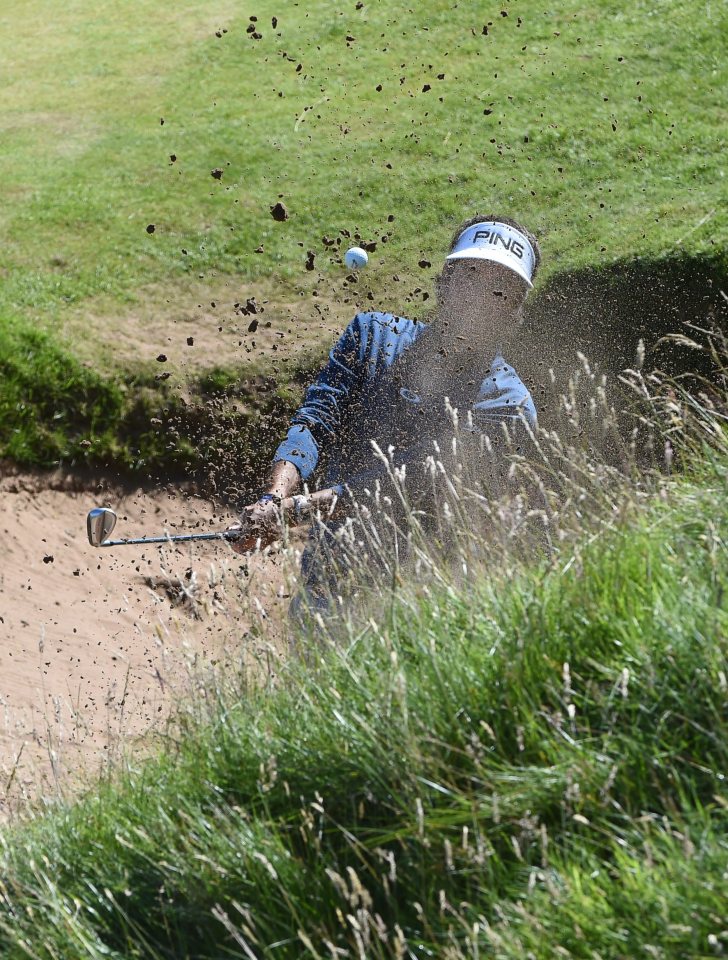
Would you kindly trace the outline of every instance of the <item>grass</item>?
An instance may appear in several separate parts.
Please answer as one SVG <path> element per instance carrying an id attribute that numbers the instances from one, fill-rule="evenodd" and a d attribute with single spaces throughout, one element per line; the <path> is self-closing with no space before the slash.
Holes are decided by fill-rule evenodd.
<path id="1" fill-rule="evenodd" d="M 469 956 L 496 948 L 498 956 L 553 956 L 560 945 L 568 956 L 712 956 L 711 939 L 722 945 L 726 813 L 725 640 L 725 485 L 722 471 L 703 486 L 672 485 L 668 499 L 583 553 L 579 566 L 470 589 L 396 611 L 390 623 L 364 630 L 344 654 L 323 656 L 313 674 L 292 672 L 283 690 L 247 690 L 243 701 L 219 707 L 202 727 L 193 726 L 156 762 L 131 773 L 122 784 L 6 837 L 3 855 L 3 947 L 5 956 L 174 957 L 333 955 L 334 946 L 362 956 Z"/>
<path id="2" fill-rule="evenodd" d="M 108 449 L 109 433 L 118 418 L 122 404 L 121 393 L 114 385 L 87 370 L 54 343 L 48 336 L 21 322 L 13 322 L 0 327 L 0 441 L 4 454 L 19 463 L 44 461 L 50 464 L 81 451 L 80 443 L 90 435 L 100 434 L 103 447 Z"/>
<path id="3" fill-rule="evenodd" d="M 460 583 L 437 577 L 310 653 L 265 687 L 231 676 L 208 682 L 204 697 L 183 709 L 152 762 L 136 763 L 74 804 L 60 804 L 0 834 L 0 952 L 9 958 L 427 957 L 713 957 L 726 950 L 726 542 L 728 534 L 723 414 L 708 417 L 713 447 L 694 447 L 690 475 L 660 482 L 649 494 L 594 466 L 588 496 L 545 497 L 552 560 L 507 554 Z M 309 290 L 356 300 L 367 290 L 400 311 L 417 311 L 452 223 L 480 208 L 507 209 L 543 235 L 546 274 L 689 254 L 725 264 L 723 11 L 717 5 L 567 2 L 548 12 L 515 2 L 476 11 L 432 0 L 407 10 L 393 4 L 258 6 L 258 41 L 232 5 L 125 3 L 5 4 L 0 42 L 4 182 L 13 185 L 2 211 L 0 449 L 22 463 L 164 464 L 167 457 L 187 470 L 201 438 L 227 462 L 236 440 L 235 404 L 281 411 L 288 376 L 270 377 L 241 394 L 229 368 L 249 355 L 222 336 L 216 361 L 192 383 L 193 404 L 144 367 L 107 373 L 85 365 L 66 331 L 88 312 L 87 342 L 112 342 L 130 305 L 156 310 L 170 284 L 237 279 L 246 291 L 263 278 L 293 298 Z M 378 244 L 361 285 L 345 287 L 336 261 L 343 229 Z M 267 210 L 282 194 L 290 219 L 276 224 Z M 299 277 L 308 249 L 319 267 L 304 284 Z"/>
<path id="4" fill-rule="evenodd" d="M 525 220 L 544 241 L 544 278 L 579 268 L 601 269 L 622 261 L 705 255 L 725 268 L 724 142 L 726 69 L 720 42 L 726 13 L 717 5 L 637 3 L 570 1 L 549 12 L 512 4 L 476 11 L 433 0 L 406 11 L 389 3 L 338 6 L 317 2 L 281 11 L 267 0 L 256 11 L 259 41 L 246 31 L 251 22 L 229 2 L 210 6 L 187 0 L 163 10 L 149 0 L 118 5 L 77 0 L 59 7 L 46 0 L 14 1 L 3 7 L 0 46 L 3 153 L 0 174 L 9 188 L 0 218 L 4 244 L 0 298 L 0 323 L 25 321 L 62 339 L 70 354 L 87 361 L 104 344 L 125 342 L 131 311 L 140 355 L 136 363 L 133 345 L 106 351 L 105 375 L 118 382 L 147 368 L 149 355 L 165 352 L 179 312 L 200 317 L 201 291 L 228 289 L 218 325 L 209 325 L 206 362 L 253 375 L 266 368 L 283 384 L 293 375 L 267 343 L 254 352 L 238 328 L 232 303 L 264 290 L 277 330 L 276 300 L 288 302 L 288 325 L 318 350 L 359 303 L 387 306 L 397 312 L 419 314 L 453 224 L 476 211 L 504 210 Z M 357 286 L 346 282 L 339 254 L 355 237 L 378 244 L 369 269 Z M 285 223 L 274 223 L 268 209 L 281 196 L 291 215 Z M 314 272 L 302 269 L 309 250 L 316 254 Z"/>
<path id="5" fill-rule="evenodd" d="M 241 676 L 208 676 L 204 696 L 183 709 L 151 762 L 135 763 L 74 805 L 60 804 L 37 819 L 4 832 L 0 849 L 0 946 L 5 957 L 423 957 L 711 957 L 725 947 L 726 756 L 726 576 L 728 527 L 724 417 L 671 390 L 665 394 L 668 434 L 676 445 L 690 420 L 691 475 L 634 486 L 597 466 L 590 481 L 573 455 L 572 496 L 552 500 L 550 558 L 503 550 L 498 568 L 487 555 L 462 578 L 427 576 L 362 617 L 308 644 L 306 662 L 292 661 L 281 677 L 261 686 Z"/>
<path id="6" fill-rule="evenodd" d="M 513 6 L 506 18 L 495 8 L 478 13 L 431 0 L 408 13 L 385 3 L 332 9 L 320 2 L 282 12 L 267 2 L 258 11 L 259 42 L 246 33 L 248 20 L 223 3 L 213 14 L 190 0 L 161 13 L 149 0 L 90 8 L 85 0 L 53 8 L 53 31 L 48 31 L 49 0 L 5 6 L 3 106 L 6 112 L 4 180 L 16 186 L 3 212 L 6 275 L 0 307 L 52 316 L 91 296 L 110 293 L 122 303 L 143 285 L 203 271 L 231 273 L 248 283 L 263 275 L 291 281 L 299 277 L 308 246 L 326 263 L 320 236 L 348 228 L 371 240 L 391 235 L 372 265 L 382 286 L 393 266 L 410 281 L 422 275 L 415 262 L 443 248 L 452 224 L 481 206 L 520 215 L 544 237 L 546 273 L 633 256 L 658 257 L 681 247 L 710 252 L 726 243 L 721 131 L 726 116 L 721 94 L 726 79 L 720 41 L 723 11 L 691 4 L 633 5 L 571 1 L 552 13 Z M 292 214 L 287 224 L 274 224 L 267 209 L 281 193 Z"/>
<path id="7" fill-rule="evenodd" d="M 143 369 L 110 379 L 91 365 L 80 361 L 50 335 L 19 319 L 0 326 L 0 450 L 4 458 L 24 467 L 107 470 L 122 474 L 195 477 L 204 487 L 224 479 L 227 490 L 254 485 L 264 467 L 266 451 L 251 440 L 280 428 L 284 412 L 291 401 L 290 384 L 279 385 L 263 372 L 251 382 L 242 380 L 227 368 L 212 367 L 190 380 L 183 397 L 154 372 Z M 299 360 L 301 373 L 309 370 L 304 355 Z"/>

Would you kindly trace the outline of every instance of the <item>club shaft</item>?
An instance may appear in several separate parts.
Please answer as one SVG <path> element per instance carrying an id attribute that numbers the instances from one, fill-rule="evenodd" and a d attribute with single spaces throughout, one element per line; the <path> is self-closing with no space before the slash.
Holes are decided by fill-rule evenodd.
<path id="1" fill-rule="evenodd" d="M 212 540 L 217 540 L 232 541 L 240 538 L 240 534 L 233 531 L 223 531 L 220 532 L 150 537 L 109 540 L 98 545 L 101 547 L 110 547 L 124 545 L 157 544 L 161 544 L 173 542 L 178 542 Z"/>

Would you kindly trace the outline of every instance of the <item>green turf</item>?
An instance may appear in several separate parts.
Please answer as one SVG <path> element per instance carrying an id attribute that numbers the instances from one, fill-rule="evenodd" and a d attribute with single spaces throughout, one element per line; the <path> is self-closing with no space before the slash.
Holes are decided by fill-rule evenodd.
<path id="1" fill-rule="evenodd" d="M 267 372 L 249 381 L 227 367 L 213 367 L 189 382 L 184 398 L 155 372 L 144 369 L 111 378 L 89 363 L 82 363 L 53 337 L 25 321 L 13 320 L 0 325 L 0 456 L 18 466 L 28 467 L 102 470 L 123 477 L 144 475 L 149 478 L 197 480 L 204 490 L 214 485 L 222 487 L 232 496 L 255 489 L 266 466 L 270 448 L 293 401 L 292 390 L 301 388 L 299 382 L 279 382 Z M 310 377 L 312 359 L 300 356 L 297 375 Z"/>
<path id="2" fill-rule="evenodd" d="M 47 319 L 98 294 L 123 303 L 146 284 L 218 270 L 251 281 L 262 275 L 297 283 L 308 248 L 316 251 L 324 275 L 339 276 L 320 239 L 346 228 L 378 243 L 370 281 L 383 293 L 394 271 L 409 280 L 430 276 L 415 265 L 422 256 L 436 264 L 454 223 L 477 210 L 514 213 L 542 236 L 547 272 L 628 257 L 725 249 L 726 232 L 724 161 L 728 72 L 722 52 L 726 29 L 725 10 L 717 3 L 567 1 L 549 10 L 519 2 L 475 5 L 426 0 L 409 10 L 391 2 L 289 4 L 285 11 L 267 0 L 254 9 L 262 40 L 245 33 L 248 19 L 231 2 L 211 6 L 191 0 L 164 7 L 148 0 L 123 4 L 10 0 L 2 6 L 0 107 L 4 117 L 0 177 L 7 188 L 0 218 L 4 251 L 0 307 Z M 268 212 L 281 193 L 291 219 L 276 225 Z"/>

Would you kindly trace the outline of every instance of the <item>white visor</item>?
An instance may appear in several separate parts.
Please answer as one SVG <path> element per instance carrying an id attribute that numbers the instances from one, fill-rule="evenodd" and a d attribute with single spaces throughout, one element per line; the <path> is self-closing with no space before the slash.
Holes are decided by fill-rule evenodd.
<path id="1" fill-rule="evenodd" d="M 508 225 L 498 222 L 489 221 L 475 224 L 468 227 L 462 232 L 446 260 L 470 258 L 484 259 L 502 264 L 517 273 L 527 284 L 529 289 L 533 287 L 532 279 L 535 263 L 535 253 L 527 237 L 518 230 Z"/>

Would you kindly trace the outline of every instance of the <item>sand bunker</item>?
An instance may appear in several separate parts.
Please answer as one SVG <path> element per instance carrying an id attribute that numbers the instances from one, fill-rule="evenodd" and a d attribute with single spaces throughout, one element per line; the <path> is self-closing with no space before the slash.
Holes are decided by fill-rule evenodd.
<path id="1" fill-rule="evenodd" d="M 162 729 L 174 702 L 194 693 L 202 671 L 221 660 L 243 663 L 261 654 L 271 664 L 286 648 L 280 623 L 287 604 L 280 565 L 274 558 L 241 559 L 225 544 L 184 544 L 179 547 L 92 549 L 86 538 L 85 517 L 91 506 L 110 505 L 120 514 L 116 535 L 133 536 L 224 527 L 232 516 L 197 498 L 160 492 L 72 490 L 68 484 L 17 476 L 0 481 L 0 527 L 4 539 L 0 577 L 0 819 L 32 797 L 62 795 L 126 749 L 141 749 L 150 731 Z M 251 612 L 262 607 L 279 627 L 263 640 L 250 637 Z"/>

